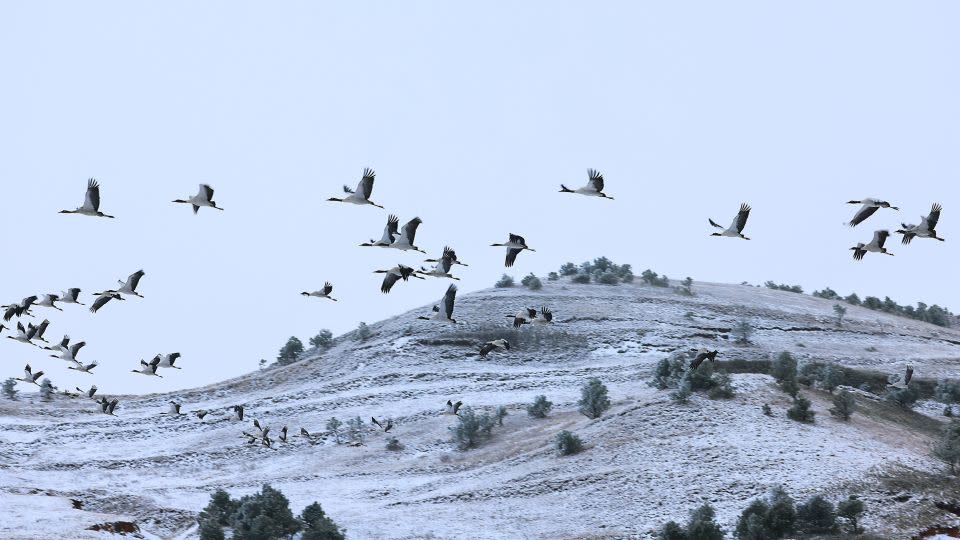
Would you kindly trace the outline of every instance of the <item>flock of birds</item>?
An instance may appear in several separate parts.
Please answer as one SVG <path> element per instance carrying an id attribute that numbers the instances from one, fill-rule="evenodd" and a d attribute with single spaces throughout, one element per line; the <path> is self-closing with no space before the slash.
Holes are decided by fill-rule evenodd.
<path id="1" fill-rule="evenodd" d="M 71 343 L 68 335 L 51 347 L 43 335 L 51 322 L 45 319 L 39 324 L 17 322 L 15 335 L 6 336 L 16 341 L 57 353 L 49 356 L 70 362 L 69 369 L 90 375 L 98 362 L 82 363 L 77 357 L 85 342 Z M 384 275 L 379 289 L 388 294 L 398 282 L 431 277 L 458 280 L 451 272 L 455 265 L 469 266 L 459 260 L 454 248 L 444 247 L 441 256 L 423 261 L 433 266 L 416 268 L 402 264 L 373 271 Z M 390 213 L 379 240 L 364 242 L 359 246 L 427 253 L 415 244 L 416 233 L 423 220 L 415 216 L 401 228 L 399 218 Z M 18 303 L 1 306 L 5 323 L 14 318 L 33 317 L 32 309 L 37 306 L 63 311 L 56 303 L 86 305 L 79 302 L 80 288 L 69 288 L 59 295 L 49 294 L 28 296 Z M 96 292 L 89 311 L 95 313 L 112 300 L 125 300 L 125 296 L 144 297 L 136 290 L 145 272 L 140 269 L 119 283 L 120 287 Z M 895 231 L 902 236 L 902 244 L 908 244 L 915 238 L 928 238 L 944 241 L 935 231 L 942 207 L 934 202 L 929 213 L 917 224 L 903 224 Z M 344 197 L 330 197 L 328 201 L 385 208 L 371 200 L 376 173 L 367 167 L 355 190 L 343 185 Z M 456 325 L 454 316 L 457 288 L 455 284 L 450 284 L 430 315 L 420 315 L 418 319 Z M 100 210 L 100 185 L 92 177 L 88 182 L 83 204 L 72 210 L 61 210 L 62 213 L 114 219 Z M 725 228 L 710 218 L 707 222 L 718 230 L 710 236 L 750 239 L 743 233 L 751 211 L 750 204 L 742 203 L 730 226 Z M 526 307 L 509 316 L 514 327 L 547 325 L 553 322 L 553 312 L 545 306 L 538 309 Z M 162 377 L 158 372 L 161 368 L 181 369 L 175 364 L 181 353 L 156 354 L 150 361 L 142 360 L 131 372 L 147 376 Z M 605 182 L 600 171 L 588 169 L 588 182 L 575 190 L 561 184 L 560 192 L 614 200 L 604 192 Z M 490 245 L 506 249 L 504 265 L 511 268 L 522 251 L 534 251 L 520 235 L 509 233 L 507 241 Z M 214 189 L 202 183 L 196 195 L 171 202 L 190 205 L 195 215 L 203 206 L 223 211 L 213 199 Z M 855 260 L 861 260 L 867 252 L 889 254 L 884 244 L 890 235 L 889 229 L 875 231 L 872 241 L 852 246 Z M 882 208 L 900 210 L 886 201 L 868 198 L 848 202 L 863 205 L 848 224 L 855 227 Z M 85 390 L 75 388 L 80 394 L 64 393 L 75 397 L 84 396 L 95 401 L 103 413 L 113 415 L 119 402 L 117 398 L 96 397 L 97 385 Z M 269 427 L 254 419 L 252 431 L 242 431 L 248 442 L 270 447 L 274 444 Z M 493 352 L 510 350 L 510 343 L 502 337 L 479 345 L 479 357 L 484 358 Z M 691 362 L 690 368 L 695 370 L 705 361 L 715 362 L 718 351 L 700 349 Z M 338 301 L 332 295 L 334 287 L 329 281 L 320 290 L 301 292 L 303 296 Z M 38 386 L 43 371 L 34 372 L 28 363 L 17 381 Z M 393 420 L 371 418 L 373 424 L 388 433 L 394 426 Z M 463 402 L 448 400 L 444 412 L 457 416 Z M 244 409 L 241 404 L 228 408 L 233 418 L 243 421 Z M 170 401 L 169 414 L 182 415 L 182 404 Z M 913 371 L 911 366 L 905 376 L 898 384 L 908 385 Z M 287 426 L 282 426 L 278 439 L 287 442 Z M 209 411 L 199 410 L 193 413 L 202 421 Z M 310 439 L 311 433 L 301 426 L 300 435 Z M 7 328 L 0 323 L 0 333 Z"/>

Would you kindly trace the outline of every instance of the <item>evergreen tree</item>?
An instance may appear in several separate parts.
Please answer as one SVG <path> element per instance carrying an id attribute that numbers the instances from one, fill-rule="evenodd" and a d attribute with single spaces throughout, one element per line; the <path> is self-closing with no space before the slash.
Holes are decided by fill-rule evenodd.
<path id="1" fill-rule="evenodd" d="M 713 376 L 713 386 L 709 390 L 709 397 L 712 399 L 729 399 L 734 397 L 735 393 L 730 375 L 725 371 L 720 370 Z"/>
<path id="2" fill-rule="evenodd" d="M 16 382 L 15 378 L 9 378 L 4 381 L 2 388 L 2 392 L 8 399 L 15 400 L 18 398 L 16 396 L 19 391 L 16 388 Z"/>
<path id="3" fill-rule="evenodd" d="M 674 401 L 681 404 L 685 404 L 689 402 L 689 399 L 692 394 L 691 385 L 689 379 L 685 379 L 680 382 L 677 389 L 670 393 L 670 398 Z"/>
<path id="4" fill-rule="evenodd" d="M 501 278 L 493 285 L 497 288 L 510 288 L 515 286 L 514 278 L 506 274 L 502 274 Z"/>
<path id="5" fill-rule="evenodd" d="M 261 492 L 255 494 L 242 497 L 239 502 L 239 506 L 232 519 L 233 540 L 273 540 L 291 535 L 301 529 L 301 524 L 294 516 L 289 507 L 289 501 L 281 492 L 264 483 Z"/>
<path id="6" fill-rule="evenodd" d="M 371 336 L 371 332 L 367 324 L 361 321 L 358 326 L 355 332 L 355 340 L 360 341 L 366 341 Z"/>
<path id="7" fill-rule="evenodd" d="M 582 440 L 576 435 L 564 429 L 563 431 L 559 432 L 555 438 L 555 447 L 559 455 L 563 456 L 575 454 L 581 451 L 583 448 Z"/>
<path id="8" fill-rule="evenodd" d="M 905 388 L 888 387 L 884 395 L 885 399 L 895 403 L 904 408 L 912 408 L 919 398 L 919 393 L 915 386 L 912 385 Z"/>
<path id="9" fill-rule="evenodd" d="M 781 538 L 794 533 L 795 529 L 796 514 L 793 500 L 780 485 L 772 489 L 768 497 L 769 509 L 765 521 L 766 528 L 773 534 L 775 538 Z"/>
<path id="10" fill-rule="evenodd" d="M 578 273 L 571 278 L 571 282 L 578 284 L 586 284 L 590 283 L 591 279 L 590 275 L 585 273 Z"/>
<path id="11" fill-rule="evenodd" d="M 740 319 L 732 328 L 731 333 L 736 343 L 743 344 L 750 344 L 750 339 L 753 333 L 753 326 L 745 319 Z"/>
<path id="12" fill-rule="evenodd" d="M 542 289 L 542 281 L 537 276 L 531 273 L 521 279 L 521 285 L 531 290 L 538 290 Z"/>
<path id="13" fill-rule="evenodd" d="M 855 294 L 857 293 L 853 293 L 843 299 L 848 303 L 852 305 L 861 305 L 861 301 L 860 298 Z"/>
<path id="14" fill-rule="evenodd" d="M 309 344 L 313 347 L 321 349 L 327 349 L 332 345 L 333 335 L 331 331 L 327 329 L 322 329 L 320 332 L 309 340 Z"/>
<path id="15" fill-rule="evenodd" d="M 611 405 L 606 386 L 602 384 L 600 380 L 596 378 L 592 378 L 581 388 L 581 398 L 578 402 L 579 412 L 591 419 L 595 419 L 601 416 Z"/>
<path id="16" fill-rule="evenodd" d="M 464 451 L 477 446 L 482 441 L 489 437 L 495 422 L 488 414 L 479 415 L 470 407 L 468 406 L 461 409 L 458 418 L 459 421 L 457 425 L 450 427 L 454 440 L 459 450 Z"/>
<path id="17" fill-rule="evenodd" d="M 535 418 L 545 418 L 551 409 L 553 404 L 552 402 L 548 401 L 545 395 L 540 395 L 535 397 L 534 402 L 527 406 L 528 415 Z"/>
<path id="18" fill-rule="evenodd" d="M 392 451 L 398 451 L 403 449 L 403 446 L 396 437 L 390 437 L 387 441 L 386 445 L 386 449 Z"/>
<path id="19" fill-rule="evenodd" d="M 549 272 L 547 278 L 550 281 L 556 281 L 560 278 L 557 272 Z"/>
<path id="20" fill-rule="evenodd" d="M 300 540 L 346 540 L 345 531 L 341 530 L 330 517 L 326 515 L 319 503 L 315 502 L 303 509 L 299 519 L 303 529 L 303 533 Z"/>
<path id="21" fill-rule="evenodd" d="M 211 496 L 210 501 L 206 507 L 200 513 L 198 519 L 201 524 L 206 521 L 214 523 L 220 526 L 228 526 L 231 522 L 233 515 L 239 507 L 239 502 L 232 499 L 228 493 L 221 489 L 217 489 Z"/>
<path id="22" fill-rule="evenodd" d="M 938 381 L 934 394 L 934 399 L 943 403 L 960 403 L 960 381 L 946 379 Z"/>
<path id="23" fill-rule="evenodd" d="M 780 354 L 774 362 L 771 368 L 771 374 L 783 390 L 791 396 L 796 397 L 799 390 L 797 379 L 797 363 L 790 353 L 785 351 Z"/>
<path id="24" fill-rule="evenodd" d="M 859 526 L 859 521 L 860 517 L 865 511 L 864 503 L 852 495 L 837 504 L 837 513 L 838 517 L 844 520 L 848 527 L 848 532 L 852 534 L 857 534 L 863 531 Z"/>
<path id="25" fill-rule="evenodd" d="M 686 530 L 687 540 L 724 540 L 725 534 L 723 530 L 714 522 L 715 514 L 715 510 L 708 504 L 706 503 L 692 512 Z"/>
<path id="26" fill-rule="evenodd" d="M 567 262 L 562 265 L 559 270 L 559 274 L 562 276 L 571 276 L 575 275 L 579 272 L 577 265 L 571 262 Z"/>
<path id="27" fill-rule="evenodd" d="M 503 418 L 508 415 L 506 407 L 501 405 L 502 406 L 497 406 L 494 412 L 493 418 L 498 426 L 503 426 Z"/>
<path id="28" fill-rule="evenodd" d="M 956 475 L 960 466 L 960 420 L 952 419 L 943 429 L 939 440 L 934 444 L 932 454 L 949 466 L 950 473 Z"/>
<path id="29" fill-rule="evenodd" d="M 364 420 L 359 416 L 355 417 L 355 418 L 348 420 L 346 424 L 347 428 L 347 435 L 350 441 L 357 444 L 362 445 L 364 444 Z"/>
<path id="30" fill-rule="evenodd" d="M 286 344 L 280 350 L 278 354 L 277 361 L 278 365 L 287 365 L 297 361 L 298 357 L 303 353 L 304 347 L 301 341 L 297 337 L 293 336 L 288 339 Z"/>
<path id="31" fill-rule="evenodd" d="M 680 525 L 673 521 L 670 521 L 663 526 L 658 533 L 657 540 L 689 540 L 685 530 Z"/>
<path id="32" fill-rule="evenodd" d="M 762 409 L 763 414 L 767 416 L 772 416 L 772 411 L 771 407 L 767 404 L 763 404 Z"/>
<path id="33" fill-rule="evenodd" d="M 341 434 L 340 427 L 342 426 L 342 422 L 337 419 L 336 417 L 332 417 L 326 424 L 326 429 L 334 434 L 335 438 L 336 444 L 341 444 Z"/>
<path id="34" fill-rule="evenodd" d="M 845 390 L 842 390 L 833 397 L 833 403 L 834 407 L 829 410 L 831 414 L 845 421 L 849 420 L 856 408 L 856 402 L 853 394 Z"/>
<path id="35" fill-rule="evenodd" d="M 775 537 L 768 533 L 765 523 L 766 517 L 769 512 L 769 506 L 765 500 L 760 499 L 756 499 L 742 512 L 738 519 L 734 534 L 739 540 L 768 540 Z"/>
<path id="36" fill-rule="evenodd" d="M 793 405 L 787 411 L 788 418 L 801 422 L 808 423 L 814 423 L 815 412 L 810 409 L 811 402 L 800 394 L 794 400 Z"/>
<path id="37" fill-rule="evenodd" d="M 842 327 L 843 319 L 847 312 L 847 308 L 838 303 L 833 305 L 833 310 L 837 318 L 837 322 L 836 323 L 838 327 Z"/>
<path id="38" fill-rule="evenodd" d="M 797 529 L 801 532 L 809 534 L 822 534 L 831 533 L 837 530 L 836 513 L 833 504 L 819 495 L 815 495 L 803 503 L 799 504 L 796 509 L 796 519 Z"/>
<path id="39" fill-rule="evenodd" d="M 206 521 L 200 520 L 198 529 L 200 540 L 225 540 L 225 536 L 223 531 L 223 527 L 214 521 Z"/>
<path id="40" fill-rule="evenodd" d="M 819 378 L 822 388 L 832 393 L 835 388 L 845 383 L 845 373 L 840 367 L 833 364 L 828 364 L 820 369 Z"/>
<path id="41" fill-rule="evenodd" d="M 55 389 L 51 382 L 48 378 L 44 378 L 41 382 L 39 391 L 40 397 L 44 401 L 49 401 L 52 399 L 53 395 Z"/>

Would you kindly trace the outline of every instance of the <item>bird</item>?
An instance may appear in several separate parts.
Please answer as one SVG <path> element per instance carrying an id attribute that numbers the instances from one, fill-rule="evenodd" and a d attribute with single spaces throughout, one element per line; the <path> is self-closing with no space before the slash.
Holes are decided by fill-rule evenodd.
<path id="1" fill-rule="evenodd" d="M 459 410 L 462 404 L 462 401 L 458 401 L 454 403 L 449 399 L 446 404 L 445 414 L 455 415 L 459 415 Z"/>
<path id="2" fill-rule="evenodd" d="M 311 435 L 305 428 L 301 427 L 300 426 L 299 435 L 310 439 Z"/>
<path id="3" fill-rule="evenodd" d="M 171 201 L 175 203 L 184 203 L 192 205 L 193 213 L 197 214 L 200 207 L 211 207 L 222 211 L 223 208 L 218 207 L 213 199 L 214 190 L 209 184 L 200 184 L 198 194 L 185 200 L 183 199 L 178 199 Z"/>
<path id="4" fill-rule="evenodd" d="M 880 208 L 890 208 L 899 211 L 899 207 L 891 206 L 889 202 L 871 198 L 867 198 L 860 200 L 854 200 L 848 201 L 848 204 L 861 204 L 861 207 L 848 224 L 849 226 L 854 227 L 865 220 L 876 212 Z"/>
<path id="5" fill-rule="evenodd" d="M 168 409 L 168 414 L 181 415 L 181 404 L 173 401 L 169 401 L 170 406 Z"/>
<path id="6" fill-rule="evenodd" d="M 81 341 L 74 344 L 61 350 L 60 355 L 55 355 L 51 354 L 50 357 L 59 358 L 65 360 L 74 362 L 80 364 L 76 357 L 80 349 L 85 346 L 85 342 Z"/>
<path id="7" fill-rule="evenodd" d="M 415 251 L 426 254 L 425 251 L 415 246 L 414 242 L 417 230 L 422 221 L 419 217 L 414 217 L 403 226 L 400 230 L 400 236 L 396 240 L 387 247 L 404 251 Z"/>
<path id="8" fill-rule="evenodd" d="M 60 307 L 56 306 L 55 303 L 60 300 L 60 296 L 53 294 L 44 294 L 41 298 L 36 304 L 37 306 L 50 307 L 58 310 L 63 311 Z"/>
<path id="9" fill-rule="evenodd" d="M 152 359 L 149 363 L 141 359 L 140 362 L 140 368 L 131 370 L 131 372 L 145 375 L 150 376 L 163 377 L 157 373 L 157 369 L 159 364 L 159 355 Z"/>
<path id="10" fill-rule="evenodd" d="M 36 328 L 31 324 L 29 329 L 24 329 L 22 322 L 17 322 L 17 335 L 11 335 L 5 336 L 9 339 L 12 339 L 23 343 L 32 344 L 32 340 L 36 332 Z"/>
<path id="11" fill-rule="evenodd" d="M 198 420 L 203 420 L 204 418 L 208 413 L 208 411 L 204 410 L 198 410 L 193 413 L 197 416 Z"/>
<path id="12" fill-rule="evenodd" d="M 81 305 L 86 305 L 78 302 L 78 297 L 81 291 L 81 288 L 69 288 L 64 291 L 60 296 L 60 303 L 73 303 Z"/>
<path id="13" fill-rule="evenodd" d="M 385 424 L 378 421 L 375 417 L 371 417 L 371 422 L 385 432 L 389 432 L 394 426 L 392 419 L 387 419 Z"/>
<path id="14" fill-rule="evenodd" d="M 68 366 L 68 369 L 75 370 L 81 372 L 88 373 L 92 374 L 92 369 L 96 367 L 99 363 L 95 362 L 88 364 L 83 364 L 79 362 L 75 362 L 75 365 Z"/>
<path id="15" fill-rule="evenodd" d="M 510 350 L 510 343 L 505 339 L 501 338 L 499 339 L 493 340 L 483 344 L 480 348 L 479 354 L 481 358 L 485 358 L 489 353 L 495 350 L 499 349 Z"/>
<path id="16" fill-rule="evenodd" d="M 330 300 L 337 301 L 337 299 L 330 296 L 331 291 L 332 293 L 333 287 L 330 282 L 325 282 L 324 286 L 322 289 L 311 292 L 306 292 L 308 291 L 301 292 L 301 295 L 310 297 L 311 296 L 321 298 L 326 298 Z"/>
<path id="17" fill-rule="evenodd" d="M 93 399 L 98 389 L 97 385 L 92 385 L 88 390 L 84 391 L 79 387 L 75 387 L 77 391 L 84 395 L 88 398 Z"/>
<path id="18" fill-rule="evenodd" d="M 693 371 L 697 369 L 705 360 L 709 360 L 711 362 L 715 362 L 718 350 L 709 351 L 705 349 L 700 349 L 690 364 L 690 370 Z"/>
<path id="19" fill-rule="evenodd" d="M 39 385 L 37 381 L 44 373 L 43 371 L 39 371 L 34 374 L 31 367 L 28 363 L 24 369 L 24 377 L 15 379 L 17 380 L 28 383 Z"/>
<path id="20" fill-rule="evenodd" d="M 572 190 L 561 184 L 560 192 L 579 194 L 589 196 L 594 196 L 613 200 L 613 198 L 603 193 L 604 181 L 602 174 L 594 169 L 588 169 L 588 183 L 583 187 Z"/>
<path id="21" fill-rule="evenodd" d="M 384 207 L 370 200 L 375 179 L 375 171 L 369 168 L 365 168 L 361 179 L 355 191 L 344 185 L 342 190 L 348 195 L 343 198 L 328 198 L 327 201 L 341 202 L 362 205 L 371 205 L 382 209 Z"/>
<path id="22" fill-rule="evenodd" d="M 23 299 L 19 304 L 11 304 L 1 307 L 5 310 L 4 315 L 4 320 L 8 321 L 15 316 L 19 318 L 23 315 L 28 313 L 31 306 L 36 302 L 38 298 L 36 295 L 32 295 Z"/>
<path id="23" fill-rule="evenodd" d="M 491 244 L 491 247 L 506 247 L 507 251 L 505 261 L 505 267 L 512 267 L 518 254 L 523 250 L 536 251 L 536 250 L 528 247 L 523 237 L 510 232 L 508 241 L 505 243 L 499 243 Z"/>
<path id="24" fill-rule="evenodd" d="M 551 310 L 545 306 L 542 306 L 536 318 L 534 318 L 532 322 L 539 325 L 544 325 L 552 323 L 553 319 L 553 315 Z"/>
<path id="25" fill-rule="evenodd" d="M 373 273 L 382 273 L 386 274 L 382 282 L 381 288 L 381 292 L 385 294 L 390 292 L 395 283 L 401 279 L 407 282 L 410 276 L 420 279 L 426 279 L 416 274 L 416 270 L 414 268 L 400 264 L 397 266 L 387 270 L 377 270 Z"/>
<path id="26" fill-rule="evenodd" d="M 112 291 L 105 291 L 100 293 L 96 293 L 97 298 L 89 308 L 89 312 L 95 313 L 108 302 L 112 299 L 121 300 L 125 300 L 118 292 L 110 290 Z"/>
<path id="27" fill-rule="evenodd" d="M 60 342 L 56 345 L 48 346 L 43 347 L 44 350 L 58 351 L 62 352 L 66 352 L 68 349 L 70 339 L 69 335 L 64 335 Z"/>
<path id="28" fill-rule="evenodd" d="M 73 210 L 62 210 L 58 213 L 77 214 L 99 217 L 114 218 L 114 216 L 105 214 L 99 210 L 100 202 L 100 191 L 98 182 L 93 178 L 89 178 L 86 190 L 84 204 Z"/>
<path id="29" fill-rule="evenodd" d="M 242 421 L 244 417 L 244 407 L 241 405 L 234 405 L 232 409 L 235 419 Z"/>
<path id="30" fill-rule="evenodd" d="M 453 252 L 449 248 L 445 248 L 444 254 L 431 270 L 423 267 L 417 273 L 427 276 L 438 277 L 444 277 L 456 280 L 460 279 L 454 276 L 449 273 L 453 263 L 453 258 L 451 258 L 448 251 Z"/>
<path id="31" fill-rule="evenodd" d="M 278 438 L 281 442 L 286 443 L 287 441 L 287 434 L 288 430 L 287 426 L 283 425 L 280 431 L 280 435 Z"/>
<path id="32" fill-rule="evenodd" d="M 460 262 L 456 254 L 455 250 L 447 246 L 445 246 L 443 250 L 443 254 L 440 259 L 427 259 L 423 262 L 438 263 L 443 258 L 449 258 L 454 266 L 455 265 L 469 266 L 468 264 Z"/>
<path id="33" fill-rule="evenodd" d="M 895 382 L 887 385 L 891 387 L 902 389 L 907 388 L 912 378 L 914 370 L 913 366 L 909 365 L 906 368 L 904 376 Z"/>
<path id="34" fill-rule="evenodd" d="M 945 240 L 937 236 L 936 227 L 941 213 L 942 207 L 939 203 L 933 203 L 930 213 L 926 216 L 921 218 L 921 222 L 917 225 L 901 223 L 901 228 L 895 232 L 903 235 L 902 244 L 909 244 L 913 238 L 917 237 L 924 238 L 932 238 L 941 241 Z"/>
<path id="35" fill-rule="evenodd" d="M 48 342 L 43 336 L 47 327 L 48 327 L 50 323 L 48 319 L 44 319 L 39 325 L 35 327 L 35 332 L 32 339 L 39 340 L 44 342 Z M 28 329 L 34 326 L 30 323 L 28 323 Z"/>
<path id="36" fill-rule="evenodd" d="M 118 280 L 118 284 L 122 287 L 115 292 L 117 292 L 123 295 L 130 295 L 144 298 L 141 294 L 137 293 L 136 290 L 140 280 L 146 273 L 141 269 L 129 275 L 126 281 L 122 281 Z"/>
<path id="37" fill-rule="evenodd" d="M 876 230 L 872 240 L 869 244 L 860 243 L 849 249 L 854 251 L 853 258 L 856 260 L 862 260 L 867 252 L 873 252 L 885 254 L 893 256 L 893 254 L 888 252 L 884 245 L 890 234 L 888 230 Z"/>
<path id="38" fill-rule="evenodd" d="M 719 232 L 712 233 L 711 236 L 726 237 L 738 237 L 747 240 L 751 239 L 741 234 L 746 224 L 751 208 L 747 203 L 742 203 L 739 212 L 729 227 L 725 229 L 713 220 L 708 218 L 710 225 L 723 230 Z"/>
<path id="39" fill-rule="evenodd" d="M 513 319 L 513 328 L 520 328 L 524 324 L 528 324 L 537 317 L 537 310 L 534 308 L 524 308 L 514 315 L 507 315 L 506 317 Z"/>
<path id="40" fill-rule="evenodd" d="M 173 365 L 177 359 L 182 356 L 180 352 L 175 352 L 162 355 L 157 355 L 161 357 L 157 367 L 166 368 L 183 369 L 178 366 Z"/>
<path id="41" fill-rule="evenodd" d="M 101 412 L 106 413 L 104 414 L 114 415 L 114 411 L 119 402 L 120 401 L 116 398 L 108 401 L 104 396 L 99 403 L 101 407 Z"/>
<path id="42" fill-rule="evenodd" d="M 444 296 L 438 305 L 433 306 L 433 315 L 429 317 L 425 316 L 419 316 L 418 319 L 427 320 L 435 320 L 448 323 L 456 324 L 457 321 L 452 317 L 454 308 L 455 299 L 457 288 L 455 284 L 450 284 Z"/>
<path id="43" fill-rule="evenodd" d="M 0 332 L 1 332 L 5 329 L 7 329 L 7 327 L 2 324 L 0 324 Z"/>
<path id="44" fill-rule="evenodd" d="M 384 228 L 382 236 L 380 240 L 375 241 L 372 239 L 368 242 L 360 244 L 360 246 L 369 247 L 390 247 L 398 235 L 399 227 L 399 219 L 396 215 L 390 214 L 388 217 L 387 223 Z"/>

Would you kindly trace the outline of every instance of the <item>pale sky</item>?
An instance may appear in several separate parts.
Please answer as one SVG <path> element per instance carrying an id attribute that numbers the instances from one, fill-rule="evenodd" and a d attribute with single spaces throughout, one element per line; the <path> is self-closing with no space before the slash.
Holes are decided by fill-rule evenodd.
<path id="1" fill-rule="evenodd" d="M 81 286 L 83 300 L 143 267 L 142 299 L 109 304 L 96 315 L 69 304 L 65 313 L 36 308 L 52 321 L 47 337 L 88 341 L 80 359 L 101 361 L 94 377 L 67 371 L 66 363 L 11 340 L 0 339 L 4 377 L 20 375 L 24 362 L 47 372 L 59 387 L 96 382 L 104 393 L 164 391 L 206 384 L 255 369 L 259 358 L 273 359 L 290 334 L 305 341 L 323 327 L 341 333 L 437 300 L 448 285 L 444 279 L 402 284 L 383 296 L 374 269 L 422 262 L 419 254 L 356 247 L 361 241 L 379 237 L 388 212 L 424 219 L 416 243 L 436 255 L 448 243 L 470 267 L 458 269 L 462 293 L 491 286 L 503 271 L 503 250 L 488 245 L 521 233 L 537 253 L 522 253 L 511 275 L 545 274 L 569 259 L 577 263 L 600 255 L 679 278 L 736 283 L 774 281 L 916 302 L 938 303 L 960 311 L 960 294 L 952 278 L 960 239 L 960 64 L 959 5 L 954 2 L 549 2 L 438 2 L 252 3 L 230 2 L 6 2 L 0 5 L 0 167 L 7 251 L 0 281 L 0 303 Z M 847 248 L 905 220 L 916 222 L 936 200 L 945 206 L 938 231 L 948 242 L 891 243 L 895 258 L 872 254 L 856 263 Z M 365 166 L 378 171 L 373 196 L 386 210 L 324 202 L 345 184 L 355 186 Z M 56 213 L 80 204 L 88 176 L 101 181 L 103 211 L 118 216 L 114 221 Z M 754 207 L 746 232 L 752 241 L 709 237 L 708 216 L 728 225 L 742 200 Z M 581 186 L 589 166 L 603 171 L 612 201 L 559 194 L 559 183 Z M 141 359 L 169 351 L 181 351 L 183 371 L 163 370 L 163 380 L 128 373 Z M 882 210 L 854 230 L 842 226 L 857 209 L 844 201 L 872 196 L 889 200 L 903 211 Z M 194 195 L 200 182 L 211 183 L 223 212 L 203 208 L 198 216 L 172 199 Z M 300 297 L 327 280 L 333 282 L 338 303 Z"/>

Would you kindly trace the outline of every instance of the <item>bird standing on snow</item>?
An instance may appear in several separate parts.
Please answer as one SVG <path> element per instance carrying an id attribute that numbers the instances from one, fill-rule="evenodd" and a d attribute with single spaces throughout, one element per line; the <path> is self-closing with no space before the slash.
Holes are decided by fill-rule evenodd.
<path id="1" fill-rule="evenodd" d="M 181 199 L 177 199 L 171 202 L 178 203 L 184 203 L 192 205 L 193 213 L 197 214 L 200 207 L 211 207 L 222 211 L 223 208 L 218 207 L 213 199 L 214 189 L 207 184 L 200 184 L 198 194 L 185 200 Z"/>
<path id="2" fill-rule="evenodd" d="M 525 239 L 521 236 L 511 233 L 510 232 L 508 241 L 505 243 L 499 243 L 491 244 L 491 247 L 507 247 L 507 252 L 505 262 L 505 267 L 512 267 L 518 254 L 523 250 L 536 251 L 526 245 Z"/>
<path id="3" fill-rule="evenodd" d="M 452 317 L 457 289 L 456 285 L 450 284 L 443 298 L 441 299 L 440 304 L 433 307 L 433 315 L 429 317 L 425 316 L 419 316 L 418 319 L 427 320 L 434 320 L 447 323 L 456 324 L 457 321 Z"/>
<path id="4" fill-rule="evenodd" d="M 83 205 L 73 210 L 62 210 L 58 213 L 78 214 L 97 217 L 115 218 L 114 216 L 105 214 L 99 211 L 100 201 L 100 194 L 98 182 L 93 178 L 88 179 L 88 185 L 85 196 L 85 200 Z"/>
<path id="5" fill-rule="evenodd" d="M 872 252 L 885 254 L 893 256 L 893 254 L 888 252 L 884 245 L 890 234 L 888 230 L 876 230 L 872 240 L 869 244 L 859 243 L 855 246 L 850 248 L 850 250 L 854 250 L 853 258 L 856 260 L 862 260 L 867 252 Z"/>
<path id="6" fill-rule="evenodd" d="M 426 279 L 417 275 L 415 269 L 401 264 L 388 270 L 377 270 L 373 273 L 382 273 L 386 274 L 382 282 L 381 288 L 381 292 L 385 294 L 390 292 L 395 283 L 401 279 L 404 281 L 408 281 L 409 277 L 414 277 L 418 279 Z"/>
<path id="7" fill-rule="evenodd" d="M 895 232 L 903 235 L 902 244 L 909 244 L 914 237 L 927 238 L 932 238 L 941 241 L 945 240 L 937 235 L 936 230 L 942 208 L 939 203 L 934 203 L 929 214 L 921 218 L 921 222 L 917 225 L 901 223 L 902 227 Z"/>
<path id="8" fill-rule="evenodd" d="M 861 204 L 861 207 L 848 224 L 849 226 L 854 227 L 865 220 L 876 212 L 880 208 L 889 208 L 900 211 L 898 207 L 891 206 L 889 202 L 870 198 L 866 198 L 862 200 L 854 200 L 848 201 L 848 204 Z"/>
<path id="9" fill-rule="evenodd" d="M 480 348 L 479 354 L 481 358 L 485 358 L 489 353 L 495 350 L 499 349 L 510 350 L 510 343 L 505 339 L 501 338 L 484 343 Z"/>
<path id="10" fill-rule="evenodd" d="M 747 240 L 751 239 L 741 234 L 745 227 L 751 208 L 747 203 L 742 203 L 739 212 L 729 227 L 725 229 L 710 218 L 708 218 L 709 224 L 724 231 L 711 233 L 711 236 L 726 237 L 738 237 Z"/>
<path id="11" fill-rule="evenodd" d="M 39 371 L 33 374 L 31 366 L 28 363 L 24 369 L 24 377 L 15 379 L 27 383 L 39 385 L 37 381 L 44 373 L 43 371 Z"/>
<path id="12" fill-rule="evenodd" d="M 311 297 L 326 298 L 330 300 L 337 301 L 337 299 L 330 296 L 333 289 L 333 285 L 329 282 L 325 282 L 324 286 L 321 290 L 317 290 L 312 292 L 303 291 L 300 295 Z"/>
<path id="13" fill-rule="evenodd" d="M 112 299 L 119 300 L 125 300 L 117 291 L 109 290 L 94 294 L 98 297 L 93 303 L 89 309 L 90 312 L 95 313 L 108 302 Z"/>
<path id="14" fill-rule="evenodd" d="M 698 353 L 690 363 L 690 370 L 695 371 L 705 360 L 709 360 L 710 362 L 715 363 L 718 350 L 709 351 L 705 349 L 700 349 Z"/>
<path id="15" fill-rule="evenodd" d="M 375 178 L 375 171 L 369 168 L 365 168 L 363 172 L 363 176 L 356 189 L 352 191 L 348 186 L 344 185 L 342 190 L 348 195 L 343 198 L 328 198 L 328 201 L 350 203 L 360 205 L 371 205 L 380 208 L 384 207 L 371 201 L 370 198 L 372 191 Z"/>
<path id="16" fill-rule="evenodd" d="M 387 223 L 383 231 L 381 239 L 377 241 L 371 240 L 367 242 L 360 244 L 360 246 L 371 247 L 390 247 L 398 235 L 399 225 L 399 218 L 392 214 L 388 216 Z"/>
<path id="17" fill-rule="evenodd" d="M 604 181 L 602 174 L 594 169 L 588 169 L 588 183 L 583 187 L 573 190 L 569 189 L 565 185 L 561 184 L 561 188 L 560 192 L 580 194 L 582 195 L 599 197 L 613 200 L 613 198 L 603 193 Z"/>

